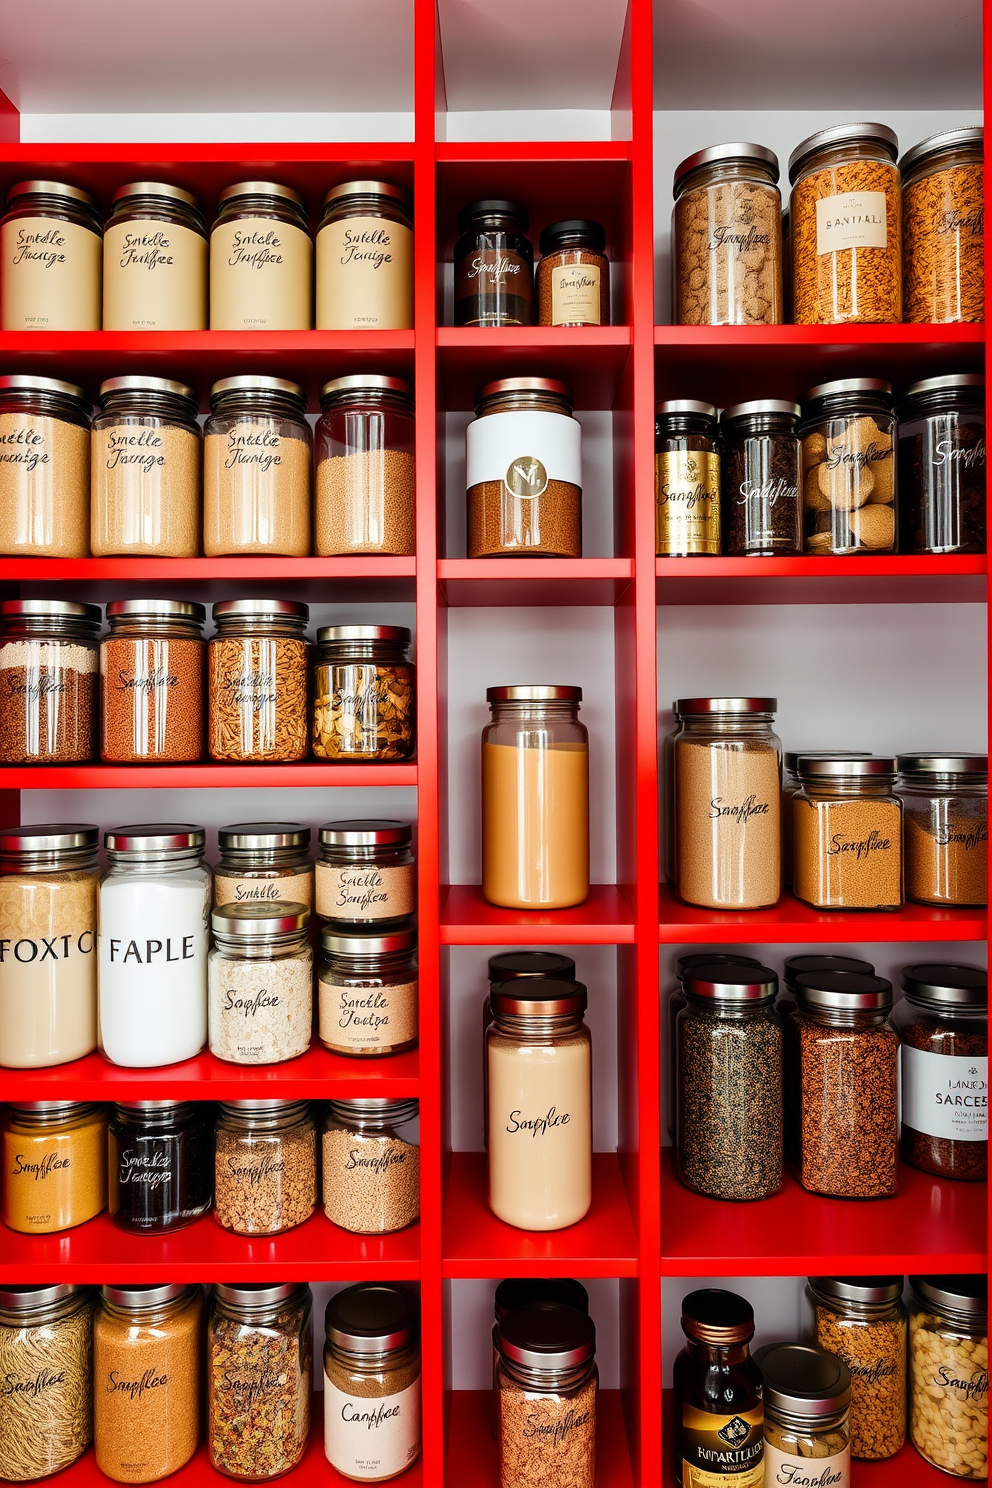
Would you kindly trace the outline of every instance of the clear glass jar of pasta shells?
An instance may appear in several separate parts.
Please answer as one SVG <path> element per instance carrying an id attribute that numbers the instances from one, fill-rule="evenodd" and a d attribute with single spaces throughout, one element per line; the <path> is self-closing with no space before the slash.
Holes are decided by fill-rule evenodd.
<path id="1" fill-rule="evenodd" d="M 896 499 L 896 423 L 891 385 L 878 378 L 848 378 L 814 386 L 803 397 L 800 431 L 804 488 L 803 503 L 806 553 L 817 555 L 896 552 L 897 542 Z"/>
<path id="2" fill-rule="evenodd" d="M 945 1472 L 971 1481 L 987 1478 L 988 1406 L 987 1281 L 986 1275 L 910 1276 L 910 1379 L 909 1404 L 911 1441 L 921 1456 Z"/>

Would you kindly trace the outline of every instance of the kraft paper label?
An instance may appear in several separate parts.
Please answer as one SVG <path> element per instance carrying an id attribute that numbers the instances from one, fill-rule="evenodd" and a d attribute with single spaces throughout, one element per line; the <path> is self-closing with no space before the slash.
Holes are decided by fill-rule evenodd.
<path id="1" fill-rule="evenodd" d="M 312 901 L 313 879 L 310 871 L 276 878 L 248 877 L 229 877 L 214 873 L 214 900 L 215 906 L 243 903 L 293 902 L 302 904 L 309 909 Z"/>
<path id="2" fill-rule="evenodd" d="M 207 328 L 207 239 L 187 227 L 155 220 L 131 221 L 107 228 L 104 239 L 104 328 L 111 330 L 151 329 L 160 330 L 198 330 Z"/>
<path id="3" fill-rule="evenodd" d="M 784 1452 L 779 1448 L 766 1441 L 764 1448 L 765 1488 L 780 1484 L 785 1488 L 850 1488 L 850 1452 L 849 1448 L 838 1454 L 814 1458 L 795 1456 Z"/>
<path id="4" fill-rule="evenodd" d="M 345 1052 L 377 1047 L 390 1048 L 417 1038 L 418 1028 L 418 985 L 416 981 L 379 987 L 347 987 L 326 981 L 321 977 L 318 984 L 319 1002 L 319 1038 L 327 1045 Z"/>
<path id="5" fill-rule="evenodd" d="M 552 413 L 537 411 L 532 413 L 511 412 L 488 415 L 469 424 L 466 431 L 466 482 L 468 489 L 481 482 L 501 481 L 518 497 L 535 497 L 541 494 L 551 479 L 582 486 L 581 427 L 576 419 Z"/>
<path id="6" fill-rule="evenodd" d="M 682 556 L 688 554 L 720 555 L 720 460 L 717 454 L 703 451 L 656 454 L 656 554 Z"/>
<path id="7" fill-rule="evenodd" d="M 601 323 L 601 268 L 597 265 L 574 264 L 552 270 L 552 325 L 587 324 L 597 325 Z"/>
<path id="8" fill-rule="evenodd" d="M 77 224 L 46 217 L 19 217 L 6 222 L 0 230 L 0 284 L 2 288 L 2 330 L 9 331 L 45 330 L 88 331 L 101 329 L 102 236 Z"/>
<path id="9" fill-rule="evenodd" d="M 268 218 L 228 221 L 214 228 L 210 242 L 210 328 L 224 330 L 259 329 L 310 330 L 313 246 L 308 233 L 290 224 Z"/>
<path id="10" fill-rule="evenodd" d="M 324 1372 L 325 1453 L 332 1466 L 347 1477 L 360 1480 L 377 1481 L 400 1473 L 414 1462 L 419 1454 L 421 1433 L 421 1378 L 404 1390 L 380 1397 L 353 1397 L 341 1391 Z"/>
<path id="11" fill-rule="evenodd" d="M 974 1142 L 987 1141 L 988 1083 L 987 1056 L 949 1056 L 919 1049 L 903 1044 L 901 1050 L 902 1121 L 920 1133 L 948 1140 Z"/>
<path id="12" fill-rule="evenodd" d="M 317 234 L 317 307 L 316 324 L 318 329 L 408 329 L 413 327 L 413 232 L 403 224 L 372 216 L 347 218 L 324 225 Z"/>
<path id="13" fill-rule="evenodd" d="M 323 919 L 356 922 L 394 919 L 411 915 L 415 908 L 415 868 L 413 864 L 399 867 L 381 868 L 371 865 L 334 865 L 319 861 L 316 865 L 316 903 L 318 915 Z"/>
<path id="14" fill-rule="evenodd" d="M 884 192 L 855 192 L 835 195 L 818 199 L 816 203 L 817 238 L 817 254 L 822 255 L 846 249 L 870 247 L 887 248 L 887 224 L 886 197 Z"/>

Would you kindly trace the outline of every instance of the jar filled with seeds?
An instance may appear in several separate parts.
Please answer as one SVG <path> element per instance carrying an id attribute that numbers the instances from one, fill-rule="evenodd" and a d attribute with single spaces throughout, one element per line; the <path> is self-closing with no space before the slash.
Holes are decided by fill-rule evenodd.
<path id="1" fill-rule="evenodd" d="M 570 1306 L 536 1302 L 509 1310 L 493 1328 L 497 1360 L 495 1379 L 499 1488 L 513 1488 L 522 1483 L 566 1485 L 570 1488 L 594 1488 L 596 1477 L 597 1404 L 599 1377 L 595 1360 L 596 1332 L 592 1318 Z"/>
<path id="2" fill-rule="evenodd" d="M 210 1106 L 203 1102 L 145 1100 L 116 1105 L 109 1127 L 109 1212 L 114 1225 L 127 1233 L 146 1235 L 170 1234 L 195 1222 L 211 1208 L 213 1185 L 213 1136 Z"/>
<path id="3" fill-rule="evenodd" d="M 14 373 L 0 378 L 0 553 L 6 556 L 74 558 L 89 554 L 90 436 L 91 399 L 81 387 L 54 379 Z"/>
<path id="4" fill-rule="evenodd" d="M 610 325 L 610 266 L 605 254 L 606 232 L 598 222 L 588 220 L 574 219 L 552 224 L 543 230 L 540 240 L 541 259 L 537 270 L 538 324 L 560 326 Z"/>
<path id="5" fill-rule="evenodd" d="M 692 154 L 677 167 L 674 180 L 675 203 L 672 225 L 675 324 L 687 325 L 778 324 L 782 322 L 781 198 L 778 186 L 780 164 L 774 152 L 758 144 L 734 143 L 709 147 Z"/>
<path id="6" fill-rule="evenodd" d="M 345 1230 L 361 1234 L 383 1234 L 402 1230 L 419 1219 L 419 1173 L 420 1159 L 419 1102 L 415 1099 L 388 1100 L 367 1098 L 328 1102 L 323 1129 L 323 1204 L 328 1219 Z"/>
<path id="7" fill-rule="evenodd" d="M 454 248 L 454 325 L 459 326 L 490 326 L 529 325 L 533 323 L 533 247 L 528 237 L 529 215 L 523 206 L 508 200 L 486 199 L 467 206 L 459 213 L 458 224 L 459 237 Z"/>
<path id="8" fill-rule="evenodd" d="M 898 791 L 904 809 L 906 895 L 910 900 L 937 905 L 985 906 L 988 898 L 987 755 L 941 755 L 918 754 L 898 756 L 899 780 Z"/>
<path id="9" fill-rule="evenodd" d="M 870 758 L 870 752 L 825 750 L 793 750 L 784 752 L 783 759 L 782 811 L 782 846 L 783 880 L 787 886 L 793 887 L 793 861 L 794 833 L 792 801 L 800 786 L 798 771 L 799 758 Z"/>
<path id="10" fill-rule="evenodd" d="M 219 1059 L 239 1065 L 272 1065 L 296 1058 L 309 1049 L 313 1017 L 313 952 L 309 944 L 309 910 L 302 904 L 284 901 L 273 904 L 261 902 L 227 904 L 213 911 L 211 918 L 214 946 L 208 958 L 208 1034 L 210 1051 Z"/>
<path id="11" fill-rule="evenodd" d="M 667 1006 L 663 1018 L 665 1029 L 663 1034 L 668 1076 L 668 1130 L 674 1144 L 677 1127 L 677 1067 L 676 1032 L 678 1015 L 686 1005 L 685 980 L 695 967 L 711 965 L 717 967 L 741 965 L 761 969 L 761 963 L 754 958 L 736 954 L 704 951 L 679 956 L 676 965 L 676 984 L 667 995 Z M 559 973 L 574 977 L 574 969 L 569 973 Z"/>
<path id="12" fill-rule="evenodd" d="M 983 128 L 959 127 L 929 137 L 905 153 L 900 163 L 903 186 L 904 287 L 904 319 L 911 323 L 979 323 L 984 321 L 984 257 Z"/>
<path id="13" fill-rule="evenodd" d="M 409 824 L 400 821 L 355 819 L 323 823 L 319 830 L 320 856 L 316 865 L 316 911 L 323 920 L 342 926 L 365 925 L 381 930 L 395 928 L 416 911 L 416 864 L 410 848 L 413 833 Z"/>
<path id="14" fill-rule="evenodd" d="M 849 1488 L 851 1449 L 850 1403 L 851 1399 L 851 1374 L 844 1360 L 818 1346 L 795 1343 L 771 1343 L 755 1351 L 754 1362 L 762 1373 L 764 1404 L 764 1474 L 768 1483 L 829 1484 Z"/>
<path id="15" fill-rule="evenodd" d="M 716 556 L 720 554 L 721 530 L 721 481 L 717 413 L 713 405 L 695 400 L 679 399 L 656 403 L 655 446 L 656 554 L 675 558 L 695 555 Z"/>
<path id="16" fill-rule="evenodd" d="M 725 409 L 721 417 L 722 482 L 726 532 L 724 551 L 730 556 L 792 556 L 802 553 L 802 486 L 801 447 L 797 432 L 800 409 L 796 403 L 770 399 L 744 403 Z"/>
<path id="17" fill-rule="evenodd" d="M 414 1295 L 400 1287 L 366 1282 L 344 1289 L 329 1300 L 325 1313 L 324 1384 L 324 1438 L 326 1458 L 343 1477 L 363 1481 L 383 1481 L 397 1477 L 415 1462 L 421 1450 L 421 1371 L 419 1306 Z"/>
<path id="18" fill-rule="evenodd" d="M 0 1414 L 0 1454 L 6 1482 L 27 1483 L 51 1476 L 74 1464 L 92 1442 L 92 1346 L 94 1298 L 90 1287 L 60 1283 L 45 1285 L 5 1285 L 0 1291 L 0 1373 L 6 1384 Z M 39 1394 L 45 1407 L 39 1410 Z"/>
<path id="19" fill-rule="evenodd" d="M 572 394 L 567 384 L 545 377 L 511 377 L 484 384 L 477 395 L 476 419 L 466 427 L 468 557 L 533 556 L 582 557 L 582 490 L 581 425 L 572 416 Z"/>
<path id="20" fill-rule="evenodd" d="M 100 411 L 92 426 L 91 544 L 94 555 L 142 555 L 189 557 L 199 554 L 200 518 L 201 433 L 197 419 L 198 399 L 187 385 L 166 379 L 141 376 L 122 376 L 105 381 L 100 387 Z"/>
<path id="21" fill-rule="evenodd" d="M 308 753 L 308 677 L 310 648 L 305 633 L 309 618 L 308 605 L 292 601 L 254 599 L 224 601 L 214 604 L 212 612 L 217 632 L 208 646 L 208 750 L 214 760 L 292 763 L 306 758 Z"/>
<path id="22" fill-rule="evenodd" d="M 320 555 L 374 554 L 408 556 L 415 553 L 414 408 L 411 383 L 399 378 L 367 373 L 339 377 L 325 384 L 321 392 L 321 417 L 315 430 L 315 551 Z"/>
<path id="23" fill-rule="evenodd" d="M 198 603 L 172 600 L 113 600 L 107 605 L 108 635 L 101 641 L 100 662 L 102 713 L 101 757 L 108 762 L 179 763 L 199 760 L 203 754 L 205 645 L 202 636 L 206 609 Z"/>
<path id="24" fill-rule="evenodd" d="M 910 1389 L 909 1393 L 910 1441 L 923 1458 L 945 1472 L 971 1481 L 988 1478 L 988 1399 L 987 1276 L 983 1275 L 910 1276 L 909 1326 L 910 1334 Z"/>
<path id="25" fill-rule="evenodd" d="M 104 232 L 103 325 L 104 330 L 197 331 L 207 329 L 207 243 L 202 208 L 196 197 L 178 186 L 161 182 L 142 181 L 125 184 L 115 191 Z"/>
<path id="26" fill-rule="evenodd" d="M 212 385 L 210 396 L 211 413 L 204 428 L 203 548 L 207 556 L 238 554 L 272 554 L 301 557 L 310 553 L 311 431 L 306 419 L 306 394 L 300 385 L 274 376 L 231 376 Z"/>
<path id="27" fill-rule="evenodd" d="M 2 1219 L 10 1229 L 26 1234 L 53 1234 L 72 1229 L 99 1214 L 107 1203 L 107 1116 L 104 1108 L 94 1104 L 58 1100 L 24 1103 L 7 1107 L 2 1122 L 3 1170 L 4 1175 Z"/>
<path id="28" fill-rule="evenodd" d="M 416 1046 L 418 1038 L 418 981 L 416 965 L 416 931 L 409 927 L 384 930 L 378 926 L 329 924 L 322 930 L 321 945 L 324 957 L 319 970 L 319 1036 L 323 1046 L 334 1053 L 362 1057 L 398 1054 Z"/>
<path id="29" fill-rule="evenodd" d="M 798 764 L 800 787 L 793 798 L 794 856 L 793 883 L 795 895 L 816 909 L 899 909 L 903 904 L 902 803 L 894 791 L 897 765 L 895 758 L 838 756 L 828 757 L 800 757 Z"/>
<path id="30" fill-rule="evenodd" d="M 687 1294 L 682 1300 L 681 1327 L 687 1341 L 674 1362 L 676 1465 L 683 1488 L 736 1479 L 740 1488 L 760 1488 L 763 1483 L 763 1415 L 761 1375 L 747 1347 L 755 1329 L 753 1308 L 745 1298 L 720 1288 L 703 1288 Z"/>
<path id="31" fill-rule="evenodd" d="M 68 601 L 21 599 L 0 602 L 0 762 L 11 764 L 62 764 L 92 760 L 98 752 L 98 637 L 102 618 L 99 606 Z"/>
<path id="32" fill-rule="evenodd" d="M 224 1229 L 248 1236 L 280 1234 L 305 1222 L 316 1209 L 318 1191 L 316 1122 L 309 1102 L 252 1099 L 220 1103 L 215 1132 L 213 1219 Z"/>
<path id="33" fill-rule="evenodd" d="M 893 1457 L 904 1444 L 906 1432 L 907 1342 L 907 1313 L 902 1301 L 903 1276 L 810 1277 L 805 1292 L 813 1316 L 813 1337 L 818 1346 L 846 1363 L 851 1377 L 850 1440 L 851 1457 L 875 1462 Z"/>
<path id="34" fill-rule="evenodd" d="M 899 468 L 900 525 L 903 551 L 914 553 L 949 553 L 984 554 L 986 547 L 986 467 L 985 380 L 980 374 L 957 374 L 926 379 L 908 387 L 899 406 L 898 456 Z"/>
<path id="35" fill-rule="evenodd" d="M 313 904 L 314 874 L 309 855 L 311 832 L 309 827 L 299 823 L 273 822 L 247 822 L 224 827 L 218 830 L 218 844 L 221 856 L 214 873 L 214 905 L 219 908 L 226 905 L 251 903 L 272 904 L 288 901 L 298 902 L 310 911 Z"/>
<path id="36" fill-rule="evenodd" d="M 318 651 L 314 674 L 313 753 L 319 760 L 405 760 L 414 754 L 415 668 L 408 655 L 412 635 L 409 628 L 383 625 L 338 625 L 321 628 L 317 633 Z"/>
<path id="37" fill-rule="evenodd" d="M 565 1278 L 507 1278 L 498 1284 L 494 1293 L 494 1321 L 497 1326 L 509 1311 L 533 1304 L 557 1304 L 572 1308 L 585 1315 L 589 1316 L 589 1299 L 587 1289 L 577 1280 Z M 493 1351 L 493 1395 L 492 1426 L 494 1438 L 498 1435 L 499 1390 L 497 1373 L 499 1354 L 496 1344 L 496 1330 L 494 1326 Z"/>
<path id="38" fill-rule="evenodd" d="M 876 378 L 850 378 L 815 386 L 804 395 L 800 430 L 804 491 L 806 553 L 821 555 L 896 551 L 896 428 L 891 385 Z"/>
<path id="39" fill-rule="evenodd" d="M 97 331 L 101 329 L 103 227 L 94 197 L 75 185 L 45 180 L 28 180 L 12 185 L 7 192 L 6 211 L 0 224 L 0 327 L 4 331 Z"/>
<path id="40" fill-rule="evenodd" d="M 316 240 L 316 329 L 411 329 L 413 325 L 413 233 L 411 204 L 406 190 L 391 183 L 372 179 L 340 183 L 326 192 Z"/>
<path id="41" fill-rule="evenodd" d="M 834 125 L 808 136 L 792 153 L 789 162 L 793 279 L 793 313 L 796 324 L 894 323 L 902 320 L 902 210 L 897 136 L 890 128 L 877 122 Z"/>
<path id="42" fill-rule="evenodd" d="M 210 328 L 214 330 L 309 330 L 313 323 L 313 250 L 303 198 L 295 189 L 279 183 L 263 181 L 245 181 L 223 188 L 218 199 L 218 211 L 210 236 Z"/>

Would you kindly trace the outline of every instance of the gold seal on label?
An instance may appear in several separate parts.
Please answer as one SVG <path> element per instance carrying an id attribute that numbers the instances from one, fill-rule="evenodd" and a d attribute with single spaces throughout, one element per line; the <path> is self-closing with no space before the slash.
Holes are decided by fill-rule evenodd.
<path id="1" fill-rule="evenodd" d="M 504 484 L 511 494 L 522 499 L 534 499 L 542 495 L 547 487 L 549 478 L 544 464 L 537 457 L 523 456 L 513 460 L 508 467 L 504 479 Z"/>

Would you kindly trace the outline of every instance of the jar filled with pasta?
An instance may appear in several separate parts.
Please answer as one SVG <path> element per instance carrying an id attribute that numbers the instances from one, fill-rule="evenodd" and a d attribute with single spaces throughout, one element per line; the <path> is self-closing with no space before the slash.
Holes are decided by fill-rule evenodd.
<path id="1" fill-rule="evenodd" d="M 5 1482 L 26 1483 L 50 1477 L 77 1462 L 92 1441 L 92 1370 L 94 1295 L 90 1287 L 58 1283 L 45 1285 L 5 1285 L 0 1292 L 0 1376 L 5 1382 L 0 1418 L 0 1458 Z"/>
<path id="2" fill-rule="evenodd" d="M 212 759 L 292 763 L 306 758 L 308 750 L 307 715 L 309 648 L 305 633 L 309 617 L 309 606 L 298 602 L 257 599 L 223 601 L 212 606 L 216 632 L 208 647 L 208 747 Z"/>
<path id="3" fill-rule="evenodd" d="M 899 164 L 903 180 L 904 312 L 907 323 L 975 323 L 984 321 L 984 211 L 983 178 L 984 132 L 982 126 L 957 127 L 926 138 L 905 154 Z"/>

